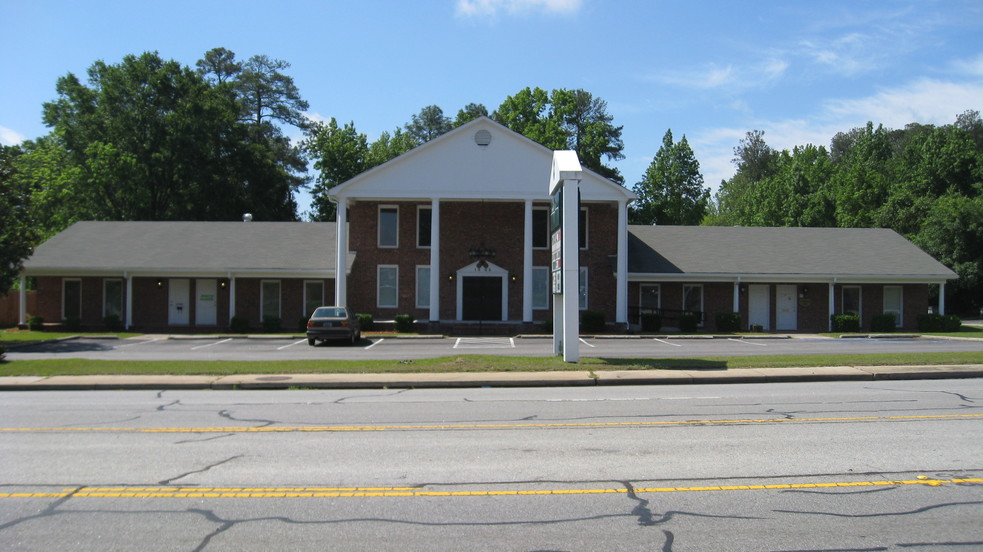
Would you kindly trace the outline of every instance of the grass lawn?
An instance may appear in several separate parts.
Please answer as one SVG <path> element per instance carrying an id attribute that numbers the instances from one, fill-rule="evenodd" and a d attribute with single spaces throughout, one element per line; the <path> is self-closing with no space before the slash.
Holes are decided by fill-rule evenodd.
<path id="1" fill-rule="evenodd" d="M 25 330 L 19 330 L 15 328 L 0 329 L 0 344 L 11 343 L 16 343 L 18 344 L 56 339 L 75 336 L 115 336 L 121 339 L 141 335 L 140 333 L 126 332 L 109 332 L 91 333 L 69 332 L 48 332 Z"/>
<path id="2" fill-rule="evenodd" d="M 558 357 L 511 357 L 488 355 L 464 355 L 426 359 L 393 361 L 375 360 L 342 361 L 332 360 L 249 361 L 116 361 L 77 359 L 26 360 L 0 362 L 0 376 L 109 375 L 221 375 L 244 374 L 298 374 L 405 373 L 440 372 L 503 372 L 636 370 L 659 369 L 679 370 L 694 369 L 728 369 L 839 366 L 983 364 L 983 352 L 957 352 L 953 353 L 930 353 L 847 355 L 796 355 L 650 359 L 584 358 L 578 363 L 567 363 Z"/>

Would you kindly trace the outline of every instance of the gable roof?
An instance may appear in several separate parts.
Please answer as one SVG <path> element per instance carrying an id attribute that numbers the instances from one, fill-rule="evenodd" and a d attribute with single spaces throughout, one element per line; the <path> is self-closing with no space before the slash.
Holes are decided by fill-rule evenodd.
<path id="1" fill-rule="evenodd" d="M 677 279 L 700 277 L 704 279 L 757 276 L 761 278 L 802 279 L 872 280 L 885 281 L 936 282 L 957 278 L 956 274 L 891 229 L 730 227 L 698 226 L 647 226 L 631 225 L 629 229 L 629 274 L 637 279 L 655 275 Z"/>
<path id="2" fill-rule="evenodd" d="M 486 117 L 479 117 L 381 165 L 362 173 L 329 191 L 332 199 L 377 199 L 381 200 L 424 199 L 544 200 L 549 198 L 549 183 L 553 151 Z M 584 170 L 580 185 L 582 200 L 587 201 L 631 201 L 636 197 L 633 192 L 589 170 Z M 478 134 L 491 141 L 479 146 Z"/>
<path id="3" fill-rule="evenodd" d="M 336 223 L 288 222 L 203 222 L 85 221 L 76 223 L 39 246 L 23 266 L 25 275 L 59 274 L 63 275 L 131 272 L 164 276 L 175 273 L 258 275 L 264 274 L 290 276 L 335 277 Z"/>

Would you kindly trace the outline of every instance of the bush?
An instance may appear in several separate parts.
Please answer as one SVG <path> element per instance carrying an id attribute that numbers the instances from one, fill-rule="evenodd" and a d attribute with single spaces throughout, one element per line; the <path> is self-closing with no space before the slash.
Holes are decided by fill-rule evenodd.
<path id="1" fill-rule="evenodd" d="M 603 313 L 599 311 L 586 310 L 581 312 L 580 321 L 580 328 L 582 332 L 589 333 L 599 333 L 604 332 L 606 328 Z"/>
<path id="2" fill-rule="evenodd" d="M 242 316 L 237 315 L 233 316 L 230 322 L 230 331 L 234 333 L 247 333 L 249 330 L 249 323 L 247 319 Z"/>
<path id="3" fill-rule="evenodd" d="M 262 328 L 264 333 L 275 333 L 281 331 L 281 320 L 279 317 L 271 316 L 264 316 L 262 323 Z"/>
<path id="4" fill-rule="evenodd" d="M 859 316 L 850 314 L 836 314 L 831 317 L 832 323 L 832 329 L 834 332 L 847 333 L 855 333 L 860 331 L 860 320 Z"/>
<path id="5" fill-rule="evenodd" d="M 660 331 L 662 324 L 662 317 L 657 313 L 642 313 L 640 318 L 641 328 L 642 332 L 656 332 Z"/>
<path id="6" fill-rule="evenodd" d="M 103 323 L 107 330 L 114 332 L 119 332 L 123 330 L 123 323 L 118 315 L 108 315 L 103 318 Z"/>
<path id="7" fill-rule="evenodd" d="M 68 317 L 64 323 L 65 331 L 76 332 L 81 330 L 81 322 L 80 318 L 76 317 Z"/>
<path id="8" fill-rule="evenodd" d="M 27 324 L 29 329 L 33 331 L 44 331 L 44 319 L 39 316 L 29 316 Z"/>
<path id="9" fill-rule="evenodd" d="M 402 333 L 413 332 L 415 319 L 412 315 L 406 314 L 400 314 L 395 316 L 394 320 L 395 322 L 395 328 L 396 332 Z"/>
<path id="10" fill-rule="evenodd" d="M 927 314 L 922 314 L 917 316 L 917 327 L 920 332 L 942 332 L 944 325 L 944 319 L 942 315 L 931 313 Z"/>
<path id="11" fill-rule="evenodd" d="M 895 315 L 888 313 L 873 316 L 871 323 L 871 331 L 879 333 L 889 333 L 895 331 L 896 327 L 896 319 Z"/>
<path id="12" fill-rule="evenodd" d="M 694 333 L 697 331 L 699 320 L 697 315 L 688 313 L 686 314 L 682 314 L 679 318 L 679 330 L 683 333 Z"/>
<path id="13" fill-rule="evenodd" d="M 740 313 L 734 312 L 724 312 L 715 314 L 715 319 L 717 331 L 724 332 L 736 332 L 740 330 L 741 322 L 741 318 Z"/>
<path id="14" fill-rule="evenodd" d="M 359 320 L 362 331 L 368 331 L 374 329 L 374 325 L 373 314 L 363 313 L 361 314 L 356 314 L 356 318 Z"/>
<path id="15" fill-rule="evenodd" d="M 960 332 L 962 324 L 961 320 L 958 316 L 949 314 L 951 315 L 945 315 L 943 323 L 943 331 L 949 333 Z"/>

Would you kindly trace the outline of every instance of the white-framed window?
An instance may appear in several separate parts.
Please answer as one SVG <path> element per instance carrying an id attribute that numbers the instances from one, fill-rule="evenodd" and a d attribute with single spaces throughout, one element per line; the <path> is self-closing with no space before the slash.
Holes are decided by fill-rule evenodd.
<path id="1" fill-rule="evenodd" d="M 431 248 L 432 213 L 432 206 L 418 206 L 417 213 L 417 247 L 422 248 Z"/>
<path id="2" fill-rule="evenodd" d="M 103 282 L 103 317 L 110 316 L 118 316 L 122 321 L 123 291 L 123 281 L 120 279 L 105 279 Z"/>
<path id="3" fill-rule="evenodd" d="M 902 286 L 884 286 L 883 291 L 883 314 L 894 314 L 897 328 L 903 326 L 903 297 Z"/>
<path id="4" fill-rule="evenodd" d="M 700 283 L 693 285 L 683 285 L 683 310 L 688 313 L 696 313 L 699 317 L 699 325 L 702 326 L 704 322 L 702 314 L 703 308 L 703 287 Z"/>
<path id="5" fill-rule="evenodd" d="M 66 278 L 62 280 L 62 319 L 65 320 L 71 318 L 81 319 L 81 279 L 75 278 Z"/>
<path id="6" fill-rule="evenodd" d="M 534 249 L 548 249 L 550 246 L 549 221 L 549 207 L 534 207 L 532 211 L 532 244 Z"/>
<path id="7" fill-rule="evenodd" d="M 398 305 L 398 265 L 379 265 L 377 268 L 377 306 L 383 308 L 396 308 Z"/>
<path id="8" fill-rule="evenodd" d="M 640 288 L 639 305 L 642 312 L 650 312 L 655 311 L 661 308 L 661 284 L 640 284 Z"/>
<path id="9" fill-rule="evenodd" d="M 430 265 L 418 265 L 416 268 L 416 308 L 430 308 Z"/>
<path id="10" fill-rule="evenodd" d="M 281 282 L 278 280 L 261 280 L 261 306 L 260 319 L 262 320 L 268 317 L 281 318 Z"/>
<path id="11" fill-rule="evenodd" d="M 587 207 L 582 207 L 579 212 L 578 238 L 579 249 L 588 249 L 588 212 Z"/>
<path id="12" fill-rule="evenodd" d="M 398 207 L 384 205 L 379 207 L 378 216 L 378 246 L 381 248 L 394 248 L 398 247 L 398 230 L 399 224 Z"/>
<path id="13" fill-rule="evenodd" d="M 853 315 L 860 317 L 862 316 L 862 299 L 861 286 L 842 286 L 841 313 Z"/>
<path id="14" fill-rule="evenodd" d="M 532 308 L 540 310 L 550 309 L 550 271 L 549 267 L 532 267 Z"/>
<path id="15" fill-rule="evenodd" d="M 304 311 L 303 316 L 310 317 L 317 308 L 324 305 L 324 282 L 321 280 L 306 280 L 304 283 Z"/>
<path id="16" fill-rule="evenodd" d="M 588 307 L 588 269 L 585 267 L 580 267 L 579 270 L 578 294 L 579 302 L 579 310 L 586 310 Z"/>

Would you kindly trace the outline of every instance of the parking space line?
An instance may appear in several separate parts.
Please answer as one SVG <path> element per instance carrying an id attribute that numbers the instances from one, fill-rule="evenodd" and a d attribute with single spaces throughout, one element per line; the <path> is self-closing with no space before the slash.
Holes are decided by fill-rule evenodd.
<path id="1" fill-rule="evenodd" d="M 656 338 L 653 338 L 653 340 L 664 344 L 679 347 L 683 346 L 682 345 L 674 343 L 672 343 L 668 341 Z"/>
<path id="2" fill-rule="evenodd" d="M 595 346 L 589 343 L 582 338 L 579 338 L 579 341 L 592 348 L 595 348 Z"/>
<path id="3" fill-rule="evenodd" d="M 728 338 L 728 341 L 731 341 L 745 344 L 759 346 L 764 347 L 768 346 L 766 344 L 749 341 L 742 339 Z"/>
<path id="4" fill-rule="evenodd" d="M 133 342 L 121 345 L 114 346 L 113 349 L 117 349 L 135 346 L 142 345 L 159 341 L 165 340 L 167 338 L 154 338 L 148 340 Z"/>
<path id="5" fill-rule="evenodd" d="M 368 350 L 374 347 L 385 340 L 385 338 L 381 338 L 377 341 L 373 342 L 368 346 L 363 348 L 365 349 L 363 350 Z"/>
<path id="6" fill-rule="evenodd" d="M 191 350 L 197 350 L 209 347 L 230 341 L 233 339 L 230 337 L 219 341 L 203 345 L 195 346 L 197 347 L 192 347 Z"/>
<path id="7" fill-rule="evenodd" d="M 306 338 L 297 341 L 277 348 L 276 350 L 281 350 L 303 343 L 307 341 L 307 339 Z"/>
<path id="8" fill-rule="evenodd" d="M 512 338 L 483 338 L 457 338 L 453 347 L 454 349 L 475 348 L 515 348 L 514 341 Z"/>

